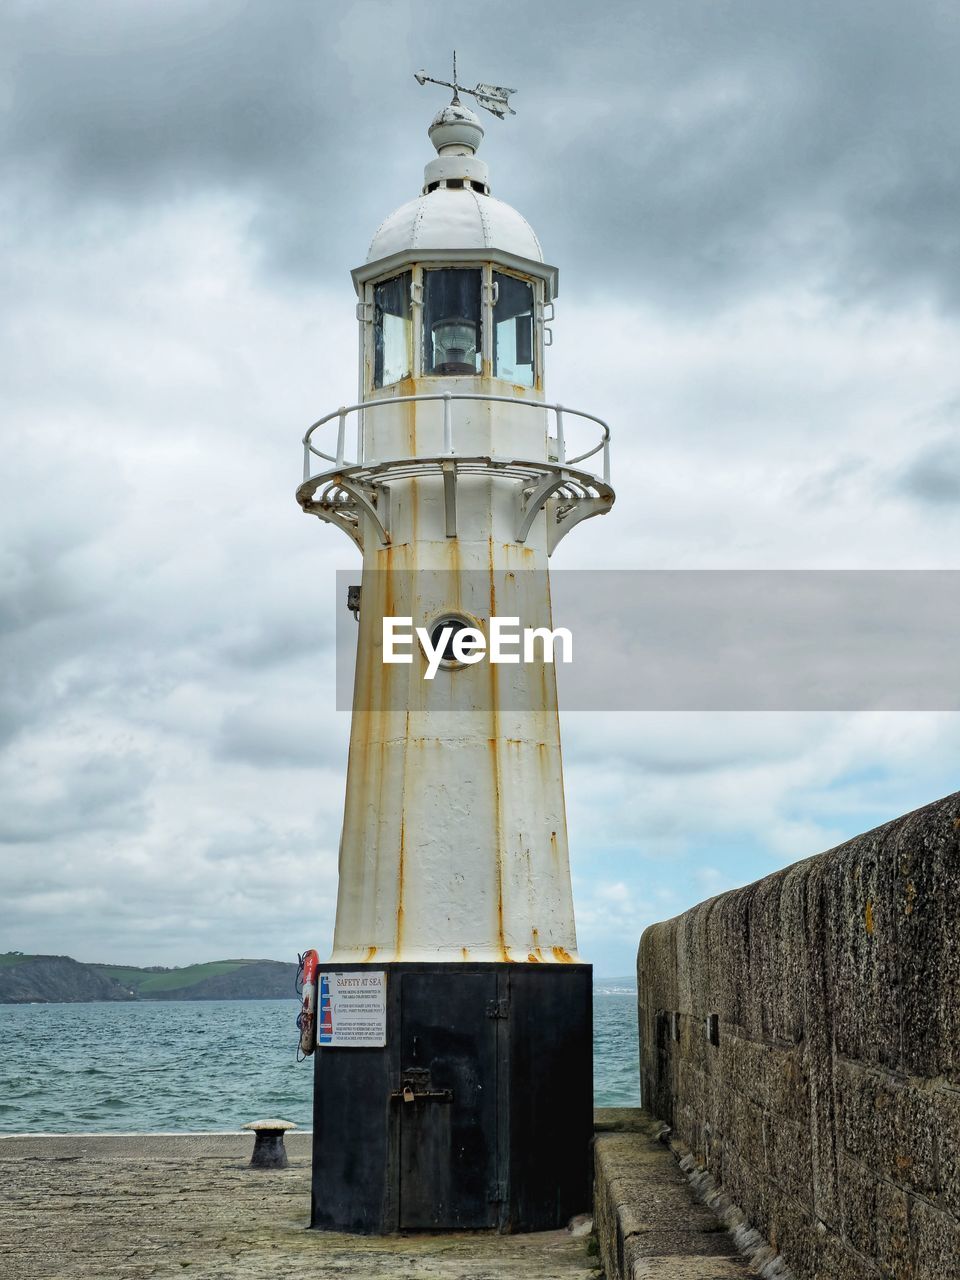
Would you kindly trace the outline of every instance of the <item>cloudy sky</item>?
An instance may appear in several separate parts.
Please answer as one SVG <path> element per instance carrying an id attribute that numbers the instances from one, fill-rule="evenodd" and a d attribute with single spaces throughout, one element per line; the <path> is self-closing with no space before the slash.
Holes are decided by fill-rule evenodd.
<path id="1" fill-rule="evenodd" d="M 624 0 L 449 6 L 398 0 L 7 2 L 0 10 L 3 478 L 0 949 L 64 952 L 83 959 L 172 964 L 229 955 L 286 957 L 331 939 L 348 717 L 334 709 L 335 571 L 358 565 L 343 535 L 305 519 L 294 502 L 304 425 L 354 396 L 356 345 L 351 269 L 385 214 L 417 193 L 431 149 L 424 131 L 443 93 L 414 83 L 417 67 L 443 76 L 456 45 L 463 77 L 517 86 L 515 119 L 489 122 L 483 151 L 496 193 L 526 214 L 562 275 L 547 394 L 612 422 L 617 509 L 562 543 L 556 568 L 958 569 L 960 494 L 960 9 L 951 1 Z M 629 972 L 643 926 L 957 788 L 959 717 L 945 713 L 605 713 L 571 712 L 564 720 L 567 798 L 581 949 L 603 975 Z"/>

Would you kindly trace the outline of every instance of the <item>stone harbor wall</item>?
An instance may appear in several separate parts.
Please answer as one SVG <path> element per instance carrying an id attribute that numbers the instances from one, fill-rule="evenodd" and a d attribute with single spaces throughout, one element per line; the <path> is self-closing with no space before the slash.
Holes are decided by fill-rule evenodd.
<path id="1" fill-rule="evenodd" d="M 638 958 L 642 1082 L 644 1109 L 670 1125 L 676 1152 L 694 1162 L 770 1243 L 799 1280 L 942 1280 L 960 1276 L 960 792 L 742 889 L 722 895 L 643 933 Z"/>

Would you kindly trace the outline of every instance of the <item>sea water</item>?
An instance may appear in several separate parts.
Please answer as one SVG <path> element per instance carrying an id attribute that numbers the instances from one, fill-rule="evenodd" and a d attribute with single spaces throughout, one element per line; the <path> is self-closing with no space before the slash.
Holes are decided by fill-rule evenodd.
<path id="1" fill-rule="evenodd" d="M 234 1131 L 246 1121 L 279 1115 L 309 1129 L 311 1122 L 312 1062 L 296 1062 L 296 1000 L 186 1001 L 0 1006 L 0 1132 L 65 1132 Z M 636 993 L 599 984 L 595 994 L 595 1101 L 598 1106 L 639 1105 Z"/>

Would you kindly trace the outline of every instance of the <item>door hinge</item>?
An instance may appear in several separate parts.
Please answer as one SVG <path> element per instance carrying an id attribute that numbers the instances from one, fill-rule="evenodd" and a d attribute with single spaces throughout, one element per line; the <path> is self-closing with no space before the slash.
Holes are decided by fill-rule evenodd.
<path id="1" fill-rule="evenodd" d="M 488 1002 L 486 1009 L 487 1018 L 495 1019 L 505 1019 L 509 1018 L 509 998 L 505 998 Z"/>

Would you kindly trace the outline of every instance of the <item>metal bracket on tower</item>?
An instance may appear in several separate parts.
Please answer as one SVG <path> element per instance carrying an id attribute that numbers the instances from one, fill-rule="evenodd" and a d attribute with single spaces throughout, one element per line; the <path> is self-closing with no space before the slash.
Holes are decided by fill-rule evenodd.
<path id="1" fill-rule="evenodd" d="M 562 538 L 583 520 L 609 511 L 613 499 L 607 496 L 580 497 L 574 502 L 568 502 L 561 498 L 550 498 L 546 504 L 548 518 L 547 525 L 547 551 L 550 556 Z"/>
<path id="2" fill-rule="evenodd" d="M 516 537 L 517 542 L 524 543 L 535 518 L 550 497 L 566 483 L 567 478 L 562 470 L 548 472 L 533 489 L 520 489 L 518 523 Z"/>
<path id="3" fill-rule="evenodd" d="M 389 499 L 390 495 L 389 486 L 365 484 L 341 472 L 333 472 L 321 478 L 324 486 L 318 495 L 316 491 L 319 486 L 311 486 L 311 491 L 299 499 L 305 512 L 342 529 L 362 552 L 364 544 L 362 515 L 367 515 L 376 529 L 381 544 L 387 547 L 390 543 Z"/>
<path id="4" fill-rule="evenodd" d="M 385 486 L 367 490 L 342 477 L 339 481 L 339 489 L 350 497 L 359 509 L 368 516 L 376 527 L 381 544 L 385 546 L 390 544 L 388 507 L 389 491 Z"/>

